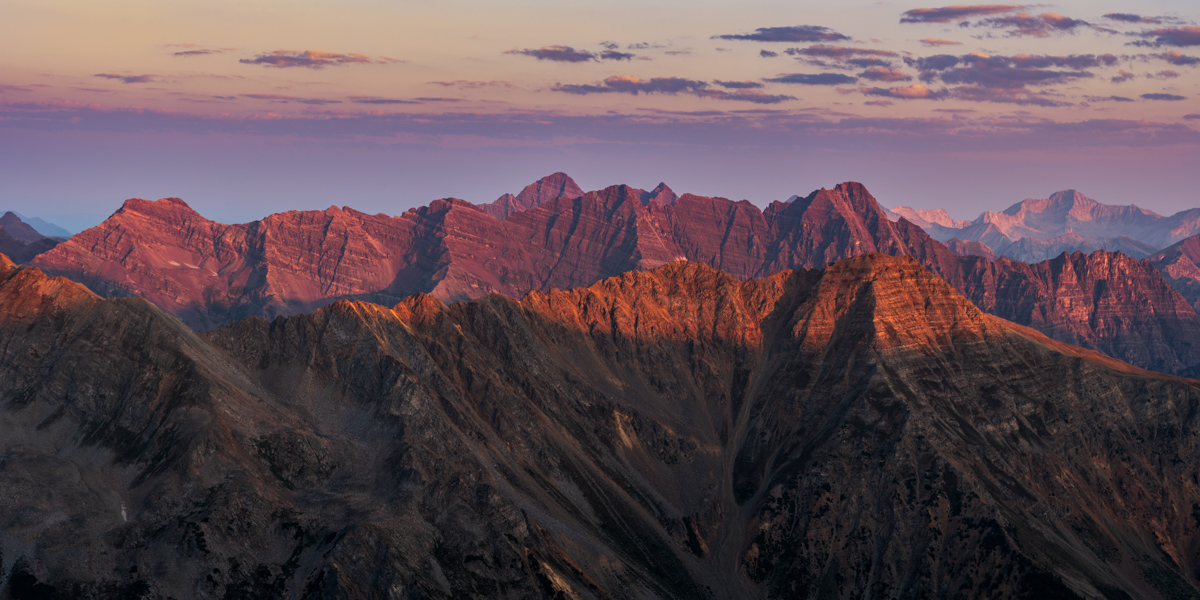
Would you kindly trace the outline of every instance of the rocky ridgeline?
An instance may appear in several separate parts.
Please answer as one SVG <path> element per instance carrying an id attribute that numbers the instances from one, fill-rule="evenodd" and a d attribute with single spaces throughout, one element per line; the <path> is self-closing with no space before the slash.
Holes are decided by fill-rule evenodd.
<path id="1" fill-rule="evenodd" d="M 750 203 L 685 194 L 678 197 L 663 185 L 650 192 L 619 185 L 573 197 L 579 188 L 566 175 L 557 174 L 530 186 L 512 201 L 503 198 L 485 209 L 457 199 L 440 200 L 397 216 L 369 215 L 348 208 L 280 213 L 249 224 L 227 225 L 206 220 L 179 200 L 131 200 L 104 223 L 37 257 L 32 263 L 52 274 L 67 276 L 107 296 L 133 295 L 147 298 L 196 328 L 209 329 L 252 315 L 268 318 L 308 311 L 339 299 L 360 299 L 390 305 L 417 291 L 448 302 L 478 298 L 494 292 L 517 298 L 531 290 L 578 287 L 634 269 L 647 269 L 681 260 L 701 261 L 738 277 L 762 277 L 784 269 L 820 267 L 840 259 L 873 252 L 913 256 L 988 312 L 1038 329 L 1056 339 L 1093 348 L 1142 367 L 1173 373 L 1200 365 L 1200 317 L 1151 267 L 1117 253 L 1075 254 L 1036 264 L 958 255 L 906 220 L 892 222 L 863 185 L 847 183 L 762 210 Z M 518 210 L 495 219 L 499 205 Z"/>
<path id="2" fill-rule="evenodd" d="M 225 597 L 623 598 L 902 597 L 957 598 L 1189 597 L 1197 594 L 1200 489 L 1191 466 L 1200 461 L 1200 393 L 1194 382 L 1150 373 L 986 314 L 911 258 L 870 254 L 817 270 L 784 271 L 744 281 L 699 263 L 677 263 L 606 279 L 585 288 L 530 293 L 519 301 L 498 295 L 449 305 L 427 294 L 411 296 L 391 308 L 352 300 L 272 322 L 254 318 L 201 334 L 142 299 L 102 299 L 78 284 L 0 260 L 0 437 L 0 515 L 1 586 L 42 597 Z"/>

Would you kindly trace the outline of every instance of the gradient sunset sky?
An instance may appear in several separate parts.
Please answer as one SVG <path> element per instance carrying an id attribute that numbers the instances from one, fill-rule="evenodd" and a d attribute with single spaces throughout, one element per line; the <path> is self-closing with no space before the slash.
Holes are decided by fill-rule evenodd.
<path id="1" fill-rule="evenodd" d="M 913 2 L 511 1 L 259 0 L 0 0 L 0 209 L 45 218 L 75 230 L 98 223 L 129 197 L 181 197 L 206 217 L 238 223 L 283 210 L 343 206 L 393 214 L 447 195 L 484 203 L 555 171 L 569 172 L 586 190 L 621 182 L 648 189 L 663 180 L 675 190 L 766 203 L 848 180 L 862 181 L 885 206 L 945 207 L 958 219 L 1070 187 L 1107 204 L 1136 204 L 1165 214 L 1200 205 L 1200 4 L 1194 0 L 1106 1 L 946 6 Z"/>

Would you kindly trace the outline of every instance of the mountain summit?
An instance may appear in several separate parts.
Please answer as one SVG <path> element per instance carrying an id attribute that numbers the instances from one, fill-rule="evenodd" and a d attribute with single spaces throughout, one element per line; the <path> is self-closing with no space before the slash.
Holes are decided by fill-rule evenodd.
<path id="1" fill-rule="evenodd" d="M 490 204 L 481 205 L 484 211 L 498 219 L 503 220 L 513 213 L 527 210 L 538 207 L 560 197 L 577 198 L 585 193 L 568 174 L 557 172 L 527 186 L 516 196 L 506 194 Z"/>

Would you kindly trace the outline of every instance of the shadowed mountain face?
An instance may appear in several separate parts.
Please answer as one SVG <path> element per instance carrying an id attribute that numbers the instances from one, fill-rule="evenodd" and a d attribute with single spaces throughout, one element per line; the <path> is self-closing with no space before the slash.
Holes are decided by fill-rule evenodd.
<path id="1" fill-rule="evenodd" d="M 1200 234 L 1185 239 L 1155 254 L 1148 259 L 1162 274 L 1194 307 L 1200 309 Z"/>
<path id="2" fill-rule="evenodd" d="M 10 259 L 20 263 L 28 262 L 38 255 L 51 249 L 59 243 L 61 239 L 46 237 L 21 220 L 15 213 L 7 212 L 0 216 L 0 253 L 7 255 Z"/>
<path id="3" fill-rule="evenodd" d="M 255 318 L 201 335 L 141 299 L 104 300 L 76 284 L 0 260 L 0 497 L 1 587 L 51 597 L 367 598 L 749 598 L 898 597 L 953 598 L 1196 597 L 1200 493 L 1193 466 L 1200 460 L 1200 393 L 1193 382 L 1152 374 L 987 315 L 911 259 L 870 254 L 817 271 L 791 271 L 743 282 L 698 263 L 679 263 L 608 279 L 584 289 L 531 293 L 519 302 L 498 295 L 450 306 L 421 294 L 392 307 L 342 301 L 307 315 L 266 322 Z"/>
<path id="4" fill-rule="evenodd" d="M 1200 316 L 1148 266 L 1119 254 L 1099 252 L 1034 265 L 958 256 L 907 220 L 892 222 L 862 184 L 847 183 L 788 202 L 774 202 L 764 211 L 749 203 L 685 194 L 667 202 L 674 194 L 663 186 L 649 193 L 621 185 L 575 197 L 542 195 L 540 205 L 497 220 L 473 204 L 454 199 L 440 200 L 397 217 L 369 215 L 349 209 L 280 213 L 249 224 L 227 226 L 204 219 L 179 200 L 130 200 L 102 225 L 79 234 L 32 262 L 49 273 L 67 276 L 105 295 L 135 295 L 147 298 L 197 328 L 216 327 L 248 315 L 273 316 L 307 311 L 343 297 L 393 304 L 411 292 L 424 292 L 447 302 L 477 298 L 496 291 L 516 298 L 531 290 L 578 287 L 630 270 L 651 268 L 679 260 L 701 261 L 739 277 L 762 277 L 783 269 L 821 267 L 839 259 L 873 252 L 913 256 L 990 313 L 1037 328 L 1055 338 L 1097 349 L 1140 366 L 1172 373 L 1200 363 Z M 557 190 L 546 180 L 528 188 Z"/>

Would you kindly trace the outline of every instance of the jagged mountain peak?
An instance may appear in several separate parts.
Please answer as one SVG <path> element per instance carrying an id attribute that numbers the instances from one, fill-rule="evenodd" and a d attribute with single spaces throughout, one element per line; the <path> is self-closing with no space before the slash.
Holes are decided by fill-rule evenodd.
<path id="1" fill-rule="evenodd" d="M 10 211 L 0 216 L 0 229 L 2 229 L 12 238 L 24 244 L 30 244 L 46 238 L 14 213 Z"/>
<path id="2" fill-rule="evenodd" d="M 831 189 L 821 188 L 811 193 L 800 201 L 792 203 L 797 205 L 816 206 L 824 204 L 844 205 L 860 215 L 877 215 L 886 218 L 886 213 L 863 184 L 853 181 L 840 183 Z"/>
<path id="3" fill-rule="evenodd" d="M 499 220 L 503 220 L 513 213 L 529 210 L 543 205 L 560 197 L 575 198 L 582 196 L 584 192 L 570 176 L 562 172 L 556 172 L 528 185 L 517 195 L 505 194 L 490 204 L 478 205 L 486 212 Z"/>
<path id="4" fill-rule="evenodd" d="M 19 322 L 32 322 L 42 318 L 50 318 L 57 314 L 84 309 L 97 303 L 102 299 L 86 287 L 63 277 L 49 277 L 35 267 L 17 268 L 7 256 L 0 254 L 0 322 L 7 324 Z M 136 301 L 149 305 L 144 300 Z"/>
<path id="5" fill-rule="evenodd" d="M 664 182 L 660 182 L 654 189 L 645 194 L 645 202 L 650 203 L 654 203 L 662 205 L 673 205 L 677 202 L 678 198 L 677 194 Z"/>
<path id="6" fill-rule="evenodd" d="M 516 197 L 521 203 L 537 206 L 561 196 L 576 197 L 583 195 L 583 191 L 571 177 L 563 172 L 557 172 L 541 178 L 535 182 L 525 187 Z"/>

